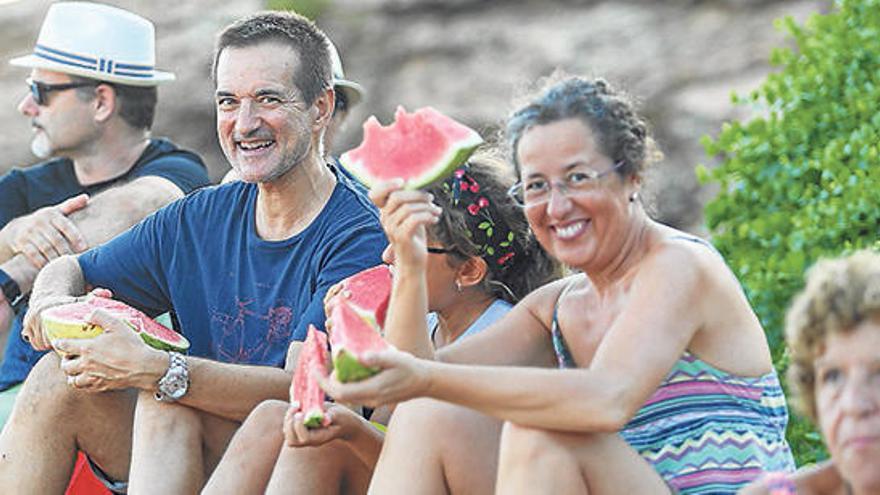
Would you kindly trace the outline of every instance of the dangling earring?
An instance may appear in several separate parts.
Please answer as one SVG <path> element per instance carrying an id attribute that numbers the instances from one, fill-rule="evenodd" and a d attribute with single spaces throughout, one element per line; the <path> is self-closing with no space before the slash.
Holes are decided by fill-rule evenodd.
<path id="1" fill-rule="evenodd" d="M 462 286 L 460 281 L 458 280 L 455 281 L 455 287 L 456 285 L 457 292 L 461 293 L 462 291 Z"/>

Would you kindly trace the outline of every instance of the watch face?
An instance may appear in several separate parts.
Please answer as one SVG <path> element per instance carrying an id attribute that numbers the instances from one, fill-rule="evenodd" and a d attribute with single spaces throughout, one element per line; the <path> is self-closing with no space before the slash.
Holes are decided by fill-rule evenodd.
<path id="1" fill-rule="evenodd" d="M 188 370 L 184 356 L 172 354 L 170 366 L 165 375 L 158 383 L 158 389 L 161 395 L 167 400 L 175 401 L 183 397 L 187 392 L 189 383 L 188 376 Z"/>
<path id="2" fill-rule="evenodd" d="M 172 399 L 177 400 L 183 397 L 186 393 L 188 384 L 187 377 L 182 373 L 176 373 L 171 376 L 168 384 L 166 388 L 167 390 L 166 394 Z"/>

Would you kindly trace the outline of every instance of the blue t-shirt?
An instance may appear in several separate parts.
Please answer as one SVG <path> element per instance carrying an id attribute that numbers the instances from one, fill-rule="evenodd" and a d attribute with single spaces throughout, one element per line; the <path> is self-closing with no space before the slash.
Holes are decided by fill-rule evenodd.
<path id="1" fill-rule="evenodd" d="M 25 169 L 14 169 L 0 178 L 0 229 L 11 220 L 31 213 L 42 207 L 57 204 L 71 197 L 84 193 L 94 195 L 114 186 L 146 176 L 156 176 L 169 180 L 185 193 L 210 183 L 205 166 L 198 155 L 176 147 L 173 143 L 164 139 L 153 139 L 132 167 L 122 176 L 100 183 L 83 186 L 77 180 L 72 161 L 66 158 L 53 159 Z M 26 306 L 19 309 L 18 315 L 11 327 L 0 372 L 0 392 L 23 381 L 34 365 L 45 352 L 36 351 L 20 338 L 23 316 L 27 310 Z"/>
<path id="2" fill-rule="evenodd" d="M 323 297 L 329 287 L 348 276 L 379 263 L 386 241 L 375 206 L 343 176 L 337 173 L 337 183 L 328 202 L 316 218 L 301 233 L 282 241 L 267 241 L 257 237 L 255 225 L 255 209 L 258 186 L 238 181 L 201 190 L 160 210 L 124 234 L 99 247 L 80 255 L 79 262 L 88 284 L 111 289 L 117 297 L 154 316 L 174 308 L 181 332 L 192 342 L 189 354 L 230 363 L 255 364 L 282 367 L 290 340 L 304 340 L 309 323 L 324 329 Z"/>

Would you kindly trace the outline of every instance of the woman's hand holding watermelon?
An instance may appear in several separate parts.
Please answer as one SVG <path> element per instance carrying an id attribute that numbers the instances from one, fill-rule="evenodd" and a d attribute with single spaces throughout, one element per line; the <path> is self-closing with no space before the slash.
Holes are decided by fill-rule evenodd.
<path id="1" fill-rule="evenodd" d="M 328 377 L 321 377 L 318 382 L 326 392 L 338 402 L 358 404 L 373 408 L 387 404 L 399 403 L 418 396 L 425 396 L 430 389 L 431 377 L 430 369 L 435 364 L 430 361 L 419 359 L 408 353 L 390 347 L 383 351 L 366 354 L 359 359 L 363 365 L 381 369 L 379 373 L 362 381 L 342 383 L 337 380 L 335 371 Z"/>
<path id="2" fill-rule="evenodd" d="M 90 392 L 100 392 L 133 387 L 145 390 L 151 389 L 162 375 L 167 367 L 168 358 L 164 352 L 149 347 L 134 330 L 122 321 L 99 309 L 94 312 L 89 321 L 102 327 L 105 331 L 96 337 L 88 339 L 62 339 L 52 342 L 53 347 L 65 356 L 61 363 L 61 369 L 68 377 L 68 383 L 75 388 Z"/>
<path id="3" fill-rule="evenodd" d="M 425 226 L 434 224 L 439 220 L 441 209 L 432 202 L 433 197 L 428 193 L 420 191 L 403 189 L 404 184 L 402 179 L 376 183 L 370 191 L 370 198 L 380 208 L 382 225 L 394 252 L 395 266 L 402 270 L 409 269 L 424 270 L 427 262 L 427 236 Z"/>
<path id="4" fill-rule="evenodd" d="M 339 404 L 326 403 L 326 416 L 328 424 L 319 428 L 309 428 L 304 424 L 305 414 L 298 410 L 298 406 L 294 404 L 289 408 L 284 420 L 283 429 L 286 445 L 290 447 L 296 447 L 317 446 L 338 439 L 349 440 L 356 433 L 358 428 L 369 427 L 361 417 L 348 408 Z"/>

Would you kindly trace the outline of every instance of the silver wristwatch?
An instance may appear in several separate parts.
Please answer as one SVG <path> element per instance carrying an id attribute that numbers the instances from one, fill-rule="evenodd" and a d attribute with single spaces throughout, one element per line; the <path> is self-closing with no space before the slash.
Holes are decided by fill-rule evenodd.
<path id="1" fill-rule="evenodd" d="M 169 351 L 169 366 L 163 377 L 158 382 L 158 388 L 155 397 L 158 401 L 165 402 L 174 402 L 180 399 L 187 393 L 189 385 L 189 372 L 187 362 L 185 356 L 177 352 Z"/>

